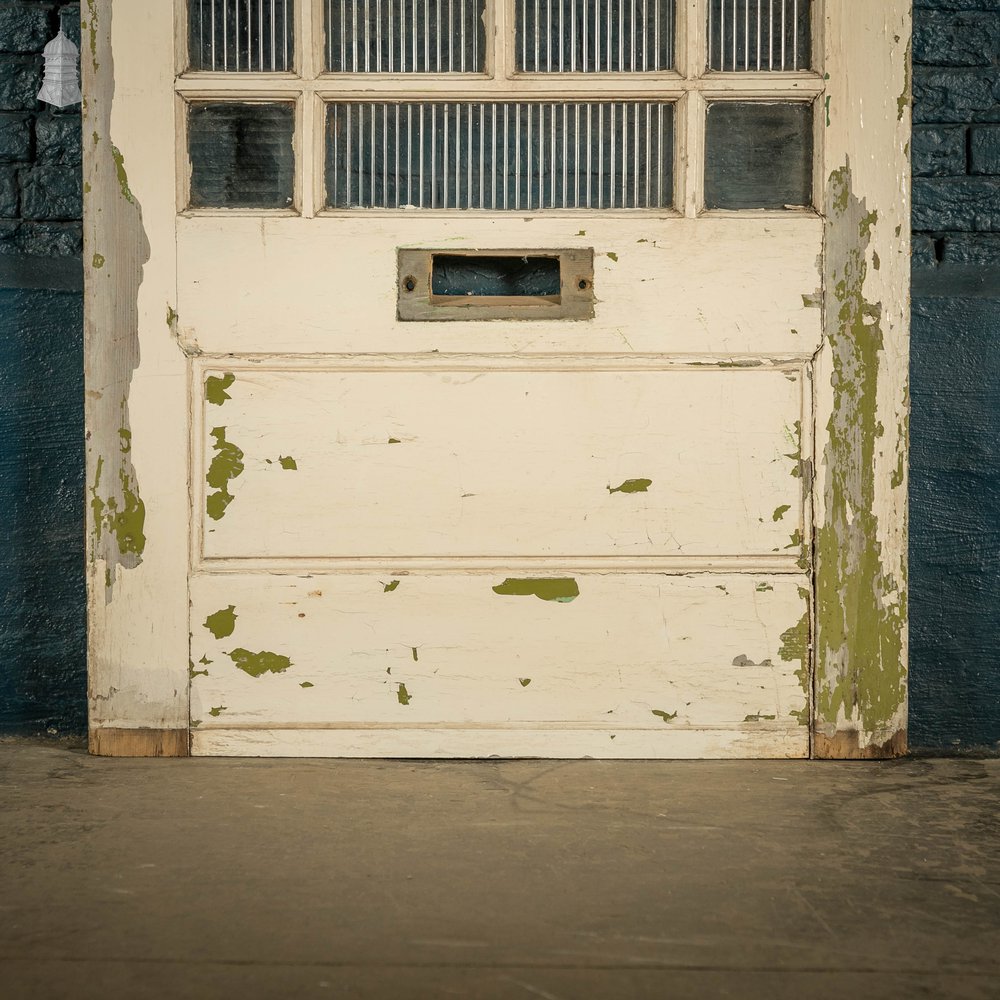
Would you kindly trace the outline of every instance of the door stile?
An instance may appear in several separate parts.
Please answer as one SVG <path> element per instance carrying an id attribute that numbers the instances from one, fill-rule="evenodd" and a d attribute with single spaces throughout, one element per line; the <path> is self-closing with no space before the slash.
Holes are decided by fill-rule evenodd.
<path id="1" fill-rule="evenodd" d="M 815 497 L 815 589 L 817 610 L 814 690 L 813 755 L 822 758 L 896 757 L 906 752 L 907 686 L 907 525 L 909 257 L 910 249 L 910 57 L 911 5 L 909 0 L 887 0 L 878 4 L 858 4 L 850 0 L 826 0 L 823 31 L 827 85 L 822 203 L 825 216 L 824 342 L 816 366 L 817 470 Z"/>
<path id="2" fill-rule="evenodd" d="M 176 339 L 174 60 L 174 6 L 91 0 L 83 14 L 84 153 L 85 339 L 87 459 L 87 554 L 90 747 L 93 753 L 126 756 L 180 756 L 189 753 L 188 719 L 187 552 L 182 540 L 188 535 L 186 395 L 187 363 Z"/>

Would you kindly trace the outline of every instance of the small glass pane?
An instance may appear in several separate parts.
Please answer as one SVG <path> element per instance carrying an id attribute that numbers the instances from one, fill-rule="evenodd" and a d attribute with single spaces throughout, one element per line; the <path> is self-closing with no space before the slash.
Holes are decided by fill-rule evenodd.
<path id="1" fill-rule="evenodd" d="M 483 73 L 485 66 L 484 0 L 326 0 L 326 63 L 328 71 L 359 73 Z"/>
<path id="2" fill-rule="evenodd" d="M 812 201 L 812 107 L 805 103 L 714 102 L 708 106 L 706 131 L 705 206 L 710 209 L 777 209 L 809 206 Z"/>
<path id="3" fill-rule="evenodd" d="M 188 133 L 191 168 L 190 206 L 194 208 L 218 207 L 271 209 L 288 208 L 293 204 L 294 180 L 294 156 L 293 152 L 294 106 L 290 104 L 205 103 L 190 104 L 188 120 Z"/>
<path id="4" fill-rule="evenodd" d="M 674 0 L 516 0 L 516 47 L 517 69 L 522 72 L 652 72 L 672 69 L 674 64 Z"/>
<path id="5" fill-rule="evenodd" d="M 504 103 L 460 102 L 403 104 L 365 103 L 330 104 L 327 113 L 327 203 L 334 208 L 398 208 L 403 207 L 532 211 L 550 209 L 637 209 L 669 207 L 673 196 L 673 108 L 671 104 L 643 102 L 589 103 Z"/>
<path id="6" fill-rule="evenodd" d="M 191 70 L 230 72 L 291 72 L 294 64 L 293 0 L 188 0 L 189 62 Z"/>
<path id="7" fill-rule="evenodd" d="M 708 69 L 725 72 L 807 71 L 811 65 L 810 0 L 709 0 L 708 19 L 709 54 Z"/>

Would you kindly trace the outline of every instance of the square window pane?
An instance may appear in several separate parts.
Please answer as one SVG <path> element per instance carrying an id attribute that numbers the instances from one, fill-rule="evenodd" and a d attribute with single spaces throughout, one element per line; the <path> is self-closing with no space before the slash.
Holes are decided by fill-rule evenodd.
<path id="1" fill-rule="evenodd" d="M 293 0 L 188 0 L 189 67 L 195 71 L 243 72 L 291 72 L 294 65 L 294 37 Z"/>
<path id="2" fill-rule="evenodd" d="M 516 0 L 515 52 L 518 71 L 528 73 L 557 72 L 651 72 L 673 69 L 674 64 L 675 21 L 673 0 Z"/>
<path id="3" fill-rule="evenodd" d="M 214 207 L 275 209 L 292 207 L 294 191 L 294 156 L 293 152 L 294 106 L 286 103 L 258 104 L 203 102 L 189 105 L 188 134 L 191 167 L 190 206 L 194 208 Z"/>
<path id="4" fill-rule="evenodd" d="M 440 102 L 396 104 L 367 102 L 329 104 L 327 111 L 327 205 L 334 208 L 383 208 L 480 209 L 492 211 L 535 211 L 551 209 L 641 209 L 670 207 L 673 197 L 673 105 L 647 102 L 541 103 Z"/>
<path id="5" fill-rule="evenodd" d="M 709 69 L 724 72 L 807 71 L 811 65 L 811 31 L 810 0 L 709 0 L 708 17 Z"/>
<path id="6" fill-rule="evenodd" d="M 483 73 L 485 68 L 486 41 L 485 30 L 485 0 L 324 0 L 326 22 L 326 68 L 331 72 L 370 73 Z"/>
<path id="7" fill-rule="evenodd" d="M 709 103 L 706 126 L 705 206 L 710 209 L 777 209 L 810 205 L 812 201 L 812 105 L 803 103 L 720 102 Z"/>

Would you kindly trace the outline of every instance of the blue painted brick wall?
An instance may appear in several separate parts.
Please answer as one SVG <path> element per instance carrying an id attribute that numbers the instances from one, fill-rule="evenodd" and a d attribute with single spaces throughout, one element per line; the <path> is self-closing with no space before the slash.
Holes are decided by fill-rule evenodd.
<path id="1" fill-rule="evenodd" d="M 994 746 L 1000 736 L 1000 497 L 1000 0 L 915 0 L 913 53 L 914 119 L 914 240 L 911 513 L 911 741 L 916 747 Z M 85 683 L 84 646 L 81 302 L 79 292 L 0 287 L 0 507 L 10 535 L 0 573 L 0 730 L 83 729 Z M 15 262 L 35 276 L 45 262 L 78 263 L 80 251 L 80 108 L 56 111 L 35 102 L 42 71 L 41 49 L 60 24 L 78 42 L 78 4 L 51 0 L 0 0 L 0 263 Z"/>
<path id="2" fill-rule="evenodd" d="M 912 145 L 914 248 L 911 389 L 911 505 L 910 528 L 911 732 L 912 745 L 932 747 L 996 746 L 1000 738 L 1000 664 L 994 651 L 1000 646 L 1000 2 L 996 0 L 915 0 L 913 48 L 914 130 Z"/>

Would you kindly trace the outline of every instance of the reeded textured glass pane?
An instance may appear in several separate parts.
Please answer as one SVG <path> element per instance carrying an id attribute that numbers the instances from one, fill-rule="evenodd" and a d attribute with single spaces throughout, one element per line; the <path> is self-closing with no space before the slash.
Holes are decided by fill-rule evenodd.
<path id="1" fill-rule="evenodd" d="M 327 202 L 334 208 L 451 208 L 522 211 L 562 208 L 597 209 L 659 208 L 672 205 L 673 109 L 671 104 L 642 102 L 552 104 L 463 102 L 402 104 L 372 103 L 330 104 L 327 114 Z"/>
<path id="2" fill-rule="evenodd" d="M 293 152 L 294 108 L 289 104 L 194 103 L 190 106 L 188 121 L 189 147 L 191 166 L 190 207 L 289 208 L 293 202 L 294 180 L 294 156 Z"/>
<path id="3" fill-rule="evenodd" d="M 708 24 L 709 50 L 708 69 L 726 72 L 791 71 L 810 69 L 811 62 L 810 0 L 709 0 Z"/>
<path id="4" fill-rule="evenodd" d="M 670 69 L 674 66 L 674 0 L 516 0 L 516 34 L 515 45 L 518 71 L 525 72 L 646 72 Z"/>
<path id="5" fill-rule="evenodd" d="M 326 7 L 326 61 L 328 70 L 334 72 L 393 73 L 483 73 L 485 64 L 484 0 L 324 0 Z"/>
<path id="6" fill-rule="evenodd" d="M 707 208 L 732 209 L 761 208 L 773 209 L 806 206 L 812 203 L 812 110 L 810 104 L 800 103 L 714 102 L 707 109 L 706 142 L 705 204 Z"/>
<path id="7" fill-rule="evenodd" d="M 249 72 L 290 72 L 294 66 L 293 0 L 188 0 L 189 44 L 189 66 L 194 71 Z"/>

